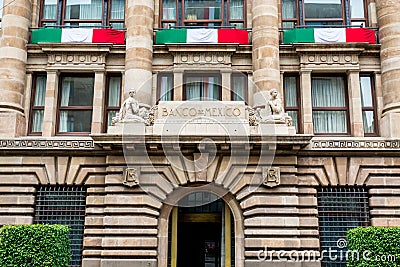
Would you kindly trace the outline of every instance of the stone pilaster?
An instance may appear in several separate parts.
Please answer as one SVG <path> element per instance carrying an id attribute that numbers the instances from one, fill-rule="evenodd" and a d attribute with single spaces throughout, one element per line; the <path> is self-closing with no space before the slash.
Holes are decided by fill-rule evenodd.
<path id="1" fill-rule="evenodd" d="M 350 89 L 349 92 L 349 98 L 350 118 L 351 130 L 352 136 L 363 136 L 364 134 L 362 114 L 362 108 L 360 82 L 359 71 L 348 71 L 348 84 Z"/>
<path id="2" fill-rule="evenodd" d="M 138 91 L 136 95 L 139 101 L 147 104 L 151 104 L 152 78 L 152 64 L 153 52 L 152 48 L 153 42 L 153 31 L 154 9 L 154 0 L 144 0 L 142 1 L 128 0 L 126 4 L 126 10 L 125 21 L 127 30 L 126 35 L 126 47 L 125 70 L 125 77 L 124 98 L 127 97 L 129 90 L 134 89 Z"/>
<path id="3" fill-rule="evenodd" d="M 279 55 L 279 34 L 278 29 L 279 25 L 278 18 L 278 0 L 255 0 L 252 4 L 252 11 L 253 15 L 252 24 L 252 38 L 253 52 L 252 56 L 253 72 L 253 79 L 256 87 L 256 91 L 265 91 L 273 88 L 280 89 L 280 78 Z M 255 93 L 254 98 L 255 105 L 261 104 L 262 94 Z"/>
<path id="4" fill-rule="evenodd" d="M 400 1 L 386 0 L 379 0 L 377 3 L 377 14 L 381 47 L 382 86 L 383 96 L 383 103 L 384 105 L 380 127 L 382 135 L 388 137 L 400 137 L 400 124 L 398 123 L 400 120 L 400 92 L 399 88 L 400 76 L 400 31 L 398 30 L 400 27 L 400 22 L 398 18 L 400 11 Z"/>
<path id="5" fill-rule="evenodd" d="M 26 44 L 28 40 L 28 29 L 30 25 L 31 11 L 31 1 L 27 0 L 4 0 L 4 5 L 2 21 L 2 34 L 0 42 L 0 83 L 1 87 L 0 94 L 0 119 L 2 122 L 0 125 L 0 137 L 11 137 L 25 135 L 26 131 L 26 120 L 24 114 L 24 93 L 26 78 L 26 69 L 27 55 Z"/>
<path id="6" fill-rule="evenodd" d="M 302 90 L 301 91 L 301 107 L 303 114 L 303 132 L 306 134 L 313 134 L 313 127 L 312 106 L 312 98 L 311 77 L 311 71 L 301 71 L 300 74 L 300 81 Z"/>
<path id="7" fill-rule="evenodd" d="M 101 133 L 103 130 L 104 123 L 106 123 L 104 120 L 104 108 L 105 104 L 104 100 L 105 92 L 106 76 L 104 71 L 97 71 L 99 72 L 95 72 L 94 91 L 93 109 L 92 116 L 92 120 L 91 133 L 94 134 Z"/>

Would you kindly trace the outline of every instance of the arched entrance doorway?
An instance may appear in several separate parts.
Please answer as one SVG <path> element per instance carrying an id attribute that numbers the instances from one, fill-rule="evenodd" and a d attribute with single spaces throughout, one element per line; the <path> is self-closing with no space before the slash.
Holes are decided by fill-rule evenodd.
<path id="1" fill-rule="evenodd" d="M 235 248 L 233 216 L 228 205 L 221 199 L 217 196 L 209 192 L 194 192 L 185 196 L 178 202 L 178 206 L 173 208 L 170 215 L 168 228 L 169 258 L 169 266 L 174 267 L 229 267 L 235 265 Z"/>

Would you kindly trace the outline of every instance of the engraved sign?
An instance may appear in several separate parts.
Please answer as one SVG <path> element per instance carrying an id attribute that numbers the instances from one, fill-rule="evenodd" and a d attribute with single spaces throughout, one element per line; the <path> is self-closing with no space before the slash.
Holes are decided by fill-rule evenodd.
<path id="1" fill-rule="evenodd" d="M 278 167 L 265 167 L 262 172 L 263 178 L 263 184 L 270 187 L 274 187 L 280 184 L 280 168 Z"/>
<path id="2" fill-rule="evenodd" d="M 140 171 L 140 169 L 136 168 L 126 168 L 124 171 L 124 179 L 123 184 L 128 186 L 130 187 L 134 187 L 132 186 L 138 185 L 138 179 Z"/>

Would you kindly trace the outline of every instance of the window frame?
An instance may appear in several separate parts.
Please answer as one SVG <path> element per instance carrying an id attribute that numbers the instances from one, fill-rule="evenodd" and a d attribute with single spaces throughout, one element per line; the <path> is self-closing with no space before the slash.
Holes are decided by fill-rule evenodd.
<path id="1" fill-rule="evenodd" d="M 215 102 L 216 101 L 221 101 L 222 99 L 222 77 L 220 73 L 210 72 L 200 73 L 196 73 L 188 72 L 190 73 L 186 73 L 183 75 L 183 79 L 184 83 L 182 87 L 183 91 L 182 96 L 182 100 L 185 101 L 193 101 L 187 99 L 186 93 L 187 77 L 202 77 L 203 79 L 207 77 L 218 77 L 220 82 L 220 84 L 218 84 L 218 99 L 214 99 Z M 197 100 L 200 101 L 213 101 L 213 100 Z M 205 96 L 201 95 L 200 98 L 202 98 Z"/>
<path id="2" fill-rule="evenodd" d="M 246 28 L 247 22 L 247 1 L 243 0 L 243 19 L 230 19 L 230 0 L 221 0 L 221 15 L 220 19 L 211 20 L 209 19 L 195 20 L 185 19 L 185 0 L 176 0 L 176 8 L 175 12 L 176 16 L 175 20 L 169 19 L 163 19 L 163 1 L 161 0 L 159 7 L 159 28 L 170 28 L 163 25 L 166 24 L 175 24 L 175 26 L 182 27 L 193 26 L 197 26 L 210 27 L 203 24 L 214 23 L 220 23 L 220 26 L 230 26 L 231 23 L 243 23 L 243 28 Z M 194 25 L 199 24 L 201 25 Z"/>
<path id="3" fill-rule="evenodd" d="M 285 22 L 294 22 L 295 24 L 294 29 L 297 26 L 320 27 L 319 26 L 307 25 L 307 22 L 321 22 L 321 25 L 328 27 L 331 25 L 323 25 L 323 22 L 341 22 L 340 25 L 345 26 L 351 26 L 353 22 L 358 22 L 363 23 L 364 27 L 368 27 L 368 14 L 367 1 L 363 0 L 364 17 L 356 18 L 352 18 L 351 13 L 351 9 L 350 0 L 340 0 L 342 8 L 341 7 L 342 14 L 342 18 L 306 18 L 305 11 L 306 10 L 304 0 L 296 0 L 296 18 L 290 19 L 284 19 L 281 15 L 281 26 L 282 28 Z M 282 1 L 280 1 L 280 11 L 282 15 L 282 10 L 283 6 Z"/>
<path id="4" fill-rule="evenodd" d="M 233 79 L 236 77 L 245 77 L 245 83 L 244 94 L 245 92 L 244 99 L 245 97 L 244 101 L 247 106 L 248 102 L 248 75 L 245 73 L 237 72 L 233 72 L 231 75 L 230 81 L 231 83 L 231 96 L 230 100 L 232 101 L 236 101 L 238 100 L 234 100 L 234 97 L 235 93 L 233 89 Z"/>
<path id="5" fill-rule="evenodd" d="M 313 116 L 314 111 L 345 111 L 346 113 L 346 130 L 348 130 L 344 133 L 316 133 L 313 128 L 313 131 L 314 135 L 327 136 L 350 136 L 351 134 L 350 112 L 349 111 L 349 91 L 348 93 L 349 87 L 348 89 L 347 75 L 338 73 L 339 74 L 331 74 L 333 73 L 325 74 L 317 73 L 311 75 L 311 103 L 313 97 L 312 94 L 312 82 L 313 78 L 317 78 L 332 77 L 341 77 L 343 80 L 344 90 L 344 94 L 345 102 L 343 107 L 315 107 L 311 104 L 312 108 L 313 126 L 314 124 L 314 114 Z"/>
<path id="6" fill-rule="evenodd" d="M 297 113 L 297 120 L 298 126 L 297 133 L 303 133 L 303 125 L 302 112 L 301 105 L 300 84 L 300 78 L 299 74 L 295 73 L 288 73 L 283 75 L 283 94 L 282 99 L 283 97 L 284 108 L 285 112 L 290 111 L 296 111 Z M 296 103 L 297 107 L 295 107 L 287 106 L 286 101 L 286 89 L 285 91 L 286 86 L 286 82 L 285 78 L 287 77 L 294 77 L 296 80 L 296 94 L 297 98 L 296 99 Z"/>
<path id="7" fill-rule="evenodd" d="M 359 76 L 361 80 L 361 77 L 369 77 L 370 79 L 371 90 L 372 106 L 368 106 L 364 107 L 361 102 L 362 113 L 365 111 L 372 111 L 374 116 L 373 115 L 374 121 L 374 132 L 372 133 L 368 133 L 364 132 L 364 136 L 378 136 L 379 134 L 379 130 L 377 108 L 376 90 L 375 85 L 375 78 L 373 74 L 371 73 L 360 73 Z M 360 79 L 360 81 L 360 94 L 362 100 L 361 81 Z"/>
<path id="8" fill-rule="evenodd" d="M 171 96 L 171 100 L 169 101 L 174 101 L 174 89 L 175 91 L 174 84 L 174 76 L 173 72 L 161 72 L 157 74 L 157 82 L 156 99 L 156 104 L 158 104 L 161 98 L 161 90 L 162 78 L 164 77 L 168 77 L 172 79 L 173 85 L 171 91 L 170 89 Z"/>
<path id="9" fill-rule="evenodd" d="M 34 106 L 37 87 L 37 78 L 40 76 L 45 77 L 47 84 L 47 74 L 42 72 L 39 72 L 34 74 L 32 81 L 31 93 L 30 100 L 29 118 L 28 131 L 29 135 L 36 136 L 41 136 L 43 131 L 43 127 L 41 132 L 32 132 L 33 126 L 34 111 L 41 110 L 45 111 L 45 105 L 41 106 Z M 46 87 L 45 90 L 46 92 Z"/>
<path id="10" fill-rule="evenodd" d="M 108 125 L 108 112 L 111 111 L 119 111 L 121 107 L 122 93 L 122 74 L 120 73 L 108 73 L 106 79 L 106 87 L 104 101 L 104 105 L 103 124 L 103 132 L 107 132 L 109 126 Z M 119 77 L 121 80 L 120 87 L 119 89 L 120 93 L 119 106 L 109 106 L 108 103 L 110 96 L 110 78 L 112 78 L 113 77 Z"/>
<path id="11" fill-rule="evenodd" d="M 283 14 L 282 10 L 283 6 L 282 0 L 280 1 L 281 13 L 281 24 L 282 28 L 286 28 L 282 26 L 285 24 L 283 23 L 290 23 L 290 22 L 294 23 L 294 28 L 299 25 L 300 25 L 300 20 L 299 11 L 300 9 L 299 2 L 298 0 L 294 0 L 296 4 L 296 8 L 295 12 L 296 16 L 295 18 L 283 18 Z"/>
<path id="12" fill-rule="evenodd" d="M 83 136 L 88 135 L 92 132 L 91 131 L 87 132 L 60 132 L 60 117 L 61 111 L 85 111 L 89 110 L 92 111 L 92 116 L 90 120 L 90 121 L 92 125 L 93 109 L 94 100 L 93 98 L 92 106 L 79 106 L 63 107 L 61 106 L 62 90 L 62 82 L 63 78 L 68 77 L 72 77 L 76 78 L 77 77 L 84 78 L 93 77 L 93 96 L 94 98 L 94 93 L 95 75 L 91 73 L 64 73 L 60 75 L 59 80 L 58 93 L 56 124 L 56 135 L 63 136 Z M 90 129 L 92 128 L 90 124 Z"/>
<path id="13" fill-rule="evenodd" d="M 83 256 L 83 245 L 87 200 L 87 187 L 83 185 L 40 185 L 36 187 L 34 210 L 33 224 L 52 224 L 56 223 L 69 226 L 70 230 L 69 236 L 71 241 L 70 243 L 71 259 L 68 266 L 77 267 L 81 265 Z M 64 202 L 69 202 L 75 205 L 65 205 Z M 79 241 L 79 244 L 75 241 Z"/>
<path id="14" fill-rule="evenodd" d="M 323 240 L 326 238 L 332 237 L 345 238 L 336 235 L 332 236 L 332 231 L 335 235 L 339 232 L 344 232 L 357 227 L 367 227 L 371 225 L 371 218 L 369 200 L 370 196 L 368 193 L 368 188 L 361 186 L 336 186 L 332 185 L 325 187 L 321 186 L 317 188 L 317 192 L 316 196 L 317 200 L 318 224 L 318 229 L 320 245 L 320 250 L 322 251 L 332 247 L 331 245 L 327 246 L 325 244 L 333 241 L 334 240 Z M 349 230 L 343 231 L 339 230 L 331 231 L 324 231 L 327 222 L 333 224 L 338 223 L 335 225 L 328 225 L 333 229 L 339 225 L 342 228 L 346 228 Z M 341 255 L 341 253 L 346 254 L 346 246 L 336 251 L 332 251 L 333 255 Z M 325 266 L 331 266 L 332 261 L 326 261 L 327 257 L 326 256 L 321 259 L 321 263 Z M 359 223 L 359 225 L 352 228 L 348 227 L 349 217 L 354 225 L 355 219 L 361 219 L 355 222 Z M 346 263 L 342 261 L 335 261 L 334 265 L 337 266 L 341 266 L 345 267 Z M 362 209 L 362 212 L 351 211 L 349 206 L 358 209 Z M 341 197 L 342 199 L 346 199 L 346 202 L 337 202 L 337 197 Z M 326 196 L 332 194 L 331 198 L 336 200 L 335 204 Z M 350 216 L 355 213 L 360 216 L 358 217 Z M 354 200 L 348 204 L 347 200 Z M 342 203 L 346 203 L 348 205 L 343 205 Z M 333 242 L 336 244 L 337 240 Z M 352 195 L 357 195 L 353 197 Z"/>
<path id="15" fill-rule="evenodd" d="M 111 19 L 111 10 L 112 0 L 102 0 L 102 7 L 101 18 L 97 19 L 66 19 L 66 8 L 67 0 L 57 0 L 56 15 L 55 19 L 43 19 L 44 13 L 45 0 L 40 0 L 39 22 L 39 27 L 46 27 L 46 23 L 53 23 L 57 26 L 65 26 L 66 23 L 77 23 L 78 25 L 71 25 L 71 27 L 80 27 L 79 23 L 99 23 L 99 26 L 88 26 L 91 27 L 111 27 L 112 23 L 121 23 L 125 24 L 124 19 Z M 124 6 L 124 17 L 126 11 L 125 4 Z M 53 27 L 53 25 L 49 25 L 49 27 Z"/>

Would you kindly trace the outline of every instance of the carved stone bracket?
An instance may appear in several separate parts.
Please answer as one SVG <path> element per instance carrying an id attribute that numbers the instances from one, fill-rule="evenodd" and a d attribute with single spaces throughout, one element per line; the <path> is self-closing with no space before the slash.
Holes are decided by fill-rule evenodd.
<path id="1" fill-rule="evenodd" d="M 280 168 L 278 167 L 265 167 L 262 169 L 263 183 L 263 184 L 269 187 L 274 187 L 279 185 L 280 183 Z"/>
<path id="2" fill-rule="evenodd" d="M 129 187 L 132 187 L 138 185 L 139 182 L 138 182 L 140 174 L 140 168 L 129 168 L 129 167 L 124 170 L 123 179 L 123 184 Z"/>

